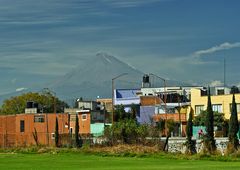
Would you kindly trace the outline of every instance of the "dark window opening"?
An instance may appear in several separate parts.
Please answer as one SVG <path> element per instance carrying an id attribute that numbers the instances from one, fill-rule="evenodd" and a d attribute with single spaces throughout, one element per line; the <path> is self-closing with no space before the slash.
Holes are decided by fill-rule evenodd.
<path id="1" fill-rule="evenodd" d="M 25 129 L 25 125 L 24 120 L 20 120 L 20 132 L 24 132 Z"/>

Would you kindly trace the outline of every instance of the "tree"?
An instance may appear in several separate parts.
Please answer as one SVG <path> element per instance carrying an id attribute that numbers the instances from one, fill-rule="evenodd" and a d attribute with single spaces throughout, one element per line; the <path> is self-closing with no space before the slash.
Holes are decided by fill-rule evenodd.
<path id="1" fill-rule="evenodd" d="M 137 105 L 133 104 L 131 106 L 131 113 L 130 118 L 134 120 L 136 120 L 137 113 L 138 109 L 137 111 Z"/>
<path id="2" fill-rule="evenodd" d="M 79 137 L 79 121 L 78 114 L 76 114 L 75 130 L 75 144 L 77 148 L 81 147 L 82 145 L 82 143 Z"/>
<path id="3" fill-rule="evenodd" d="M 65 111 L 63 109 L 64 107 L 68 107 L 68 104 L 63 101 L 62 101 L 55 96 L 51 93 L 47 91 L 43 91 L 42 93 L 37 93 L 31 92 L 23 94 L 19 96 L 11 97 L 10 99 L 4 100 L 4 101 L 0 110 L 0 114 L 6 114 L 4 115 L 11 114 L 19 114 L 24 113 L 26 107 L 26 103 L 29 101 L 32 101 L 39 104 L 41 107 L 40 109 L 43 109 L 43 112 L 48 113 L 53 113 L 54 111 L 54 100 L 56 100 L 56 110 L 57 112 L 61 112 Z"/>
<path id="4" fill-rule="evenodd" d="M 58 123 L 58 119 L 56 116 L 55 130 L 55 146 L 58 147 L 59 145 L 59 130 Z"/>
<path id="5" fill-rule="evenodd" d="M 115 109 L 114 116 L 114 121 L 117 122 L 125 119 L 126 117 L 127 119 L 127 114 L 124 109 L 124 106 L 122 105 L 117 105 Z"/>
<path id="6" fill-rule="evenodd" d="M 109 126 L 104 129 L 104 134 L 108 143 L 112 145 L 120 142 L 121 140 L 121 143 L 132 144 L 137 144 L 141 143 L 144 144 L 145 142 L 145 140 L 149 133 L 149 126 L 147 125 L 139 125 L 135 120 L 131 119 L 125 119 L 114 123 L 112 126 Z"/>
<path id="7" fill-rule="evenodd" d="M 238 87 L 236 86 L 232 86 L 230 92 L 232 94 L 240 93 L 240 91 Z"/>
<path id="8" fill-rule="evenodd" d="M 216 150 L 216 146 L 214 136 L 214 115 L 213 113 L 211 101 L 210 88 L 208 88 L 208 98 L 207 113 L 205 121 L 206 133 L 204 137 L 204 150 L 210 153 L 212 153 Z"/>
<path id="9" fill-rule="evenodd" d="M 192 139 L 193 133 L 193 113 L 192 108 L 189 114 L 189 118 L 188 118 L 186 130 L 187 138 L 186 144 L 187 148 L 186 152 L 191 154 L 196 153 L 195 143 Z"/>
<path id="10" fill-rule="evenodd" d="M 228 135 L 229 141 L 229 147 L 231 146 L 236 150 L 237 150 L 239 145 L 239 141 L 237 136 L 238 130 L 239 132 L 239 127 L 238 118 L 237 109 L 235 100 L 235 96 L 233 93 L 232 103 L 232 107 L 230 119 L 229 126 L 229 137 Z"/>
<path id="11" fill-rule="evenodd" d="M 203 111 L 201 111 L 201 113 L 194 118 L 193 123 L 194 126 L 205 126 L 205 123 L 207 114 L 207 110 Z M 214 126 L 216 126 L 220 128 L 224 127 L 225 122 L 226 120 L 225 121 L 224 115 L 223 113 L 215 112 L 214 113 Z"/>
<path id="12" fill-rule="evenodd" d="M 192 108 L 189 114 L 189 117 L 187 123 L 186 132 L 187 130 L 186 135 L 187 133 L 187 139 L 191 140 L 193 135 L 193 131 L 192 133 L 193 129 L 193 121 L 192 123 L 193 117 L 193 115 Z"/>
<path id="13" fill-rule="evenodd" d="M 157 122 L 156 123 L 156 128 L 160 131 L 159 136 L 161 137 L 165 129 L 165 119 L 161 119 Z"/>
<path id="14" fill-rule="evenodd" d="M 168 133 L 167 131 L 167 136 L 169 136 L 170 137 L 172 132 L 174 132 L 174 130 L 177 124 L 173 119 L 168 119 L 166 122 Z"/>

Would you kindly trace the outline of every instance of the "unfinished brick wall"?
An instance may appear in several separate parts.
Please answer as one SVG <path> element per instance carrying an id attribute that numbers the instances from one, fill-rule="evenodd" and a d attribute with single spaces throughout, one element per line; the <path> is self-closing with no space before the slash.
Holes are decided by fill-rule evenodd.
<path id="1" fill-rule="evenodd" d="M 38 134 L 37 135 L 38 139 L 38 143 L 42 145 L 55 145 L 55 141 L 54 136 L 55 131 L 56 117 L 58 117 L 59 135 L 68 134 L 69 130 L 68 122 L 69 122 L 68 118 L 68 114 L 17 114 L 19 115 L 14 115 L 0 116 L 0 145 L 1 147 L 24 146 L 35 145 L 36 143 L 35 139 L 33 134 Z M 35 119 L 39 117 L 43 119 Z M 21 128 L 21 121 L 23 122 Z M 35 133 L 35 129 L 36 129 L 36 133 Z"/>
<path id="2" fill-rule="evenodd" d="M 16 131 L 15 133 L 16 125 L 16 119 L 15 115 L 10 115 L 8 116 L 1 116 L 0 119 L 0 146 L 5 147 L 11 147 L 15 145 L 16 137 Z"/>

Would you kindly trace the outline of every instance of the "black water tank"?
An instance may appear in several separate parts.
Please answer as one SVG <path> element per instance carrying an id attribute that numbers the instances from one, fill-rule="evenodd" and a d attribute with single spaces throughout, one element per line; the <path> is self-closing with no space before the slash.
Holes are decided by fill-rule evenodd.
<path id="1" fill-rule="evenodd" d="M 34 105 L 34 108 L 38 108 L 39 104 L 38 106 L 38 103 L 34 103 L 33 107 Z"/>
<path id="2" fill-rule="evenodd" d="M 149 83 L 149 75 L 144 75 L 143 78 L 143 83 Z"/>
<path id="3" fill-rule="evenodd" d="M 28 101 L 27 104 L 26 108 L 33 108 L 34 106 L 34 102 L 32 101 Z"/>

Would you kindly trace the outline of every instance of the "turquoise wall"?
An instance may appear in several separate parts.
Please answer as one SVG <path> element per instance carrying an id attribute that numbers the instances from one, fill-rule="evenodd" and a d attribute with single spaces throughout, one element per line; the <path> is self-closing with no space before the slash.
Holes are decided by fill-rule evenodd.
<path id="1" fill-rule="evenodd" d="M 193 136 L 195 139 L 199 139 L 198 132 L 201 128 L 202 129 L 204 134 L 205 132 L 206 134 L 205 127 L 203 126 L 193 126 Z"/>
<path id="2" fill-rule="evenodd" d="M 90 125 L 90 130 L 91 134 L 95 137 L 102 136 L 104 133 L 104 127 L 104 123 L 94 123 Z M 105 124 L 106 125 L 112 125 L 110 124 Z"/>

